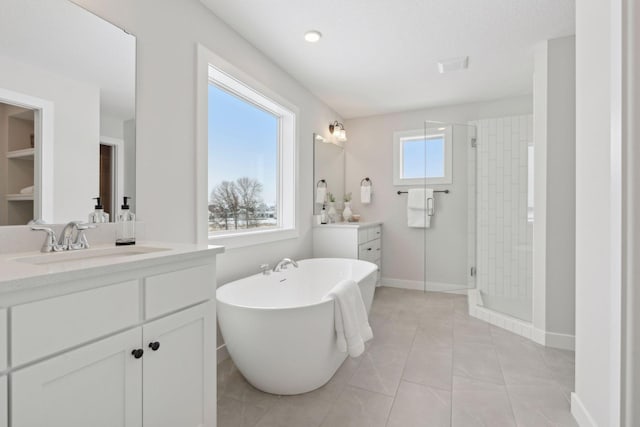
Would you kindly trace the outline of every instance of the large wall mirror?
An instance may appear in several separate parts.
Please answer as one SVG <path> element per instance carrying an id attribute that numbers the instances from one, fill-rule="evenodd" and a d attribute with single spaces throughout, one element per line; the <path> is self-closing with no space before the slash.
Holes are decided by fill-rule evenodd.
<path id="1" fill-rule="evenodd" d="M 49 223 L 61 223 L 71 220 L 86 220 L 95 203 L 92 198 L 100 196 L 105 210 L 109 213 L 112 221 L 116 217 L 122 196 L 131 196 L 135 204 L 135 37 L 67 0 L 0 0 L 0 152 L 0 225 L 23 225 L 34 219 Z"/>
<path id="2" fill-rule="evenodd" d="M 317 185 L 326 185 L 327 191 L 331 193 L 336 198 L 336 207 L 341 208 L 345 189 L 345 157 L 344 148 L 340 145 L 329 140 L 318 134 L 313 134 L 314 154 L 314 214 L 316 215 L 320 213 L 323 204 L 318 202 L 317 195 Z"/>

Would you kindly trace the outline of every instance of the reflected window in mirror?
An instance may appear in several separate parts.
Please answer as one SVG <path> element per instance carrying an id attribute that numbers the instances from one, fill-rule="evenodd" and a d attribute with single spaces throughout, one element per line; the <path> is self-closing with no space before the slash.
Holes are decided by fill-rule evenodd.
<path id="1" fill-rule="evenodd" d="M 0 38 L 11 43 L 0 43 L 0 67 L 2 74 L 0 85 L 0 102 L 32 110 L 33 133 L 33 152 L 30 159 L 17 153 L 6 155 L 10 148 L 1 140 L 8 138 L 7 121 L 0 118 L 0 225 L 21 225 L 35 218 L 50 223 L 63 223 L 72 220 L 87 220 L 95 204 L 93 198 L 110 192 L 111 217 L 116 218 L 119 199 L 125 195 L 135 198 L 135 37 L 68 0 L 3 0 L 0 16 Z M 101 165 L 105 171 L 105 156 L 101 144 L 110 146 L 110 174 L 100 174 Z M 33 187 L 31 197 L 22 193 Z M 104 193 L 108 183 L 109 191 Z"/>

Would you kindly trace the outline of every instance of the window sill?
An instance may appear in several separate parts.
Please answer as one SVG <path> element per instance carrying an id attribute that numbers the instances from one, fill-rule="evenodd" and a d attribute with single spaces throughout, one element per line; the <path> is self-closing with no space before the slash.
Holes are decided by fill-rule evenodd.
<path id="1" fill-rule="evenodd" d="M 231 249 L 240 248 L 264 244 L 284 240 L 293 239 L 297 238 L 299 234 L 297 229 L 276 229 L 272 230 L 268 230 L 248 232 L 235 235 L 229 235 L 217 236 L 209 235 L 208 244 L 225 246 L 226 249 Z"/>

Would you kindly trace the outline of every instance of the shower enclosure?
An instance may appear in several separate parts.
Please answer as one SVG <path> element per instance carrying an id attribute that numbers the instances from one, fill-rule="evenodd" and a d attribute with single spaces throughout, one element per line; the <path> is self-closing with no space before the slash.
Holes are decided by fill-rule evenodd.
<path id="1" fill-rule="evenodd" d="M 532 306 L 533 166 L 532 115 L 477 120 L 466 124 L 428 121 L 424 123 L 423 147 L 420 151 L 423 166 L 421 188 L 435 190 L 424 214 L 429 217 L 429 227 L 423 230 L 424 278 L 424 290 L 459 292 L 468 292 L 471 313 L 490 322 L 513 329 L 509 324 L 522 325 L 531 322 Z M 449 171 L 437 169 L 441 163 L 445 166 Z"/>

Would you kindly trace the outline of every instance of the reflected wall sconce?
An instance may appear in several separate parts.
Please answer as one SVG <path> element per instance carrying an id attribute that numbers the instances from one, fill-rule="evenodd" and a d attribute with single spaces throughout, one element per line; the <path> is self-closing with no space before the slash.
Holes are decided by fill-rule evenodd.
<path id="1" fill-rule="evenodd" d="M 334 121 L 333 123 L 329 125 L 329 130 L 331 134 L 335 137 L 337 141 L 343 142 L 347 141 L 346 132 L 343 124 L 338 122 L 339 121 Z"/>

